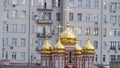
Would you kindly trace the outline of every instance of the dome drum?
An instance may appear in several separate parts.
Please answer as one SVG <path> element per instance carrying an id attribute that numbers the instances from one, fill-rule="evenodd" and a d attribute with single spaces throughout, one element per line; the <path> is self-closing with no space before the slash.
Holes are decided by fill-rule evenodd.
<path id="1" fill-rule="evenodd" d="M 61 43 L 64 44 L 76 44 L 76 39 L 74 38 L 61 38 Z"/>

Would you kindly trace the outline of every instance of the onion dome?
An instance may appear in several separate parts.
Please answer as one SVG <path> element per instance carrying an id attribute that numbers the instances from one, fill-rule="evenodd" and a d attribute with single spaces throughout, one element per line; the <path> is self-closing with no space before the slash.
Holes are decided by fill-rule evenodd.
<path id="1" fill-rule="evenodd" d="M 54 47 L 54 53 L 64 53 L 65 52 L 65 48 L 63 44 L 61 43 L 60 38 L 60 28 L 61 26 L 59 24 L 59 38 L 57 43 Z"/>
<path id="2" fill-rule="evenodd" d="M 83 47 L 83 53 L 86 54 L 94 54 L 95 53 L 94 50 L 94 46 L 90 43 L 90 39 L 88 39 L 87 42 Z"/>
<path id="3" fill-rule="evenodd" d="M 82 49 L 78 44 L 78 42 L 75 46 L 75 51 L 76 55 L 81 55 L 82 53 Z"/>
<path id="4" fill-rule="evenodd" d="M 57 43 L 54 47 L 54 53 L 64 53 L 65 51 L 65 49 L 64 45 L 61 44 L 60 40 L 59 39 Z"/>
<path id="5" fill-rule="evenodd" d="M 61 43 L 64 44 L 76 44 L 76 36 L 75 35 L 70 29 L 69 23 L 67 23 L 66 28 L 66 30 L 65 31 L 61 33 L 60 38 L 61 36 L 60 40 L 61 38 Z"/>
<path id="6" fill-rule="evenodd" d="M 52 53 L 52 47 L 49 43 L 47 38 L 41 48 L 41 53 L 43 53 L 47 54 Z"/>
<path id="7" fill-rule="evenodd" d="M 48 39 L 48 35 L 47 30 L 48 26 L 46 26 L 46 39 L 44 43 L 41 48 L 41 53 L 47 54 L 51 54 L 52 52 L 52 46 L 49 44 Z"/>
<path id="8" fill-rule="evenodd" d="M 86 43 L 83 47 L 83 54 L 94 54 L 95 53 L 94 50 L 95 50 L 94 47 L 90 42 L 90 28 L 89 26 L 88 38 L 88 39 Z"/>

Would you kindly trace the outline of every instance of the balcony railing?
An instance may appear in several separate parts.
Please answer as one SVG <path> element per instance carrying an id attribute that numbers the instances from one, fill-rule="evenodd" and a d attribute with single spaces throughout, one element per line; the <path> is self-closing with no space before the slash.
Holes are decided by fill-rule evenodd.
<path id="1" fill-rule="evenodd" d="M 44 11 L 52 11 L 53 10 L 51 6 L 50 8 L 50 6 L 45 8 L 44 6 L 38 6 L 37 10 Z"/>
<path id="2" fill-rule="evenodd" d="M 44 20 L 38 19 L 37 22 L 39 24 L 52 24 L 54 22 L 52 20 L 48 20 L 42 19 Z"/>
<path id="3" fill-rule="evenodd" d="M 37 33 L 37 37 L 40 38 L 45 38 L 45 36 L 46 38 L 45 33 Z M 48 38 L 51 38 L 52 37 L 52 33 L 48 33 Z"/>

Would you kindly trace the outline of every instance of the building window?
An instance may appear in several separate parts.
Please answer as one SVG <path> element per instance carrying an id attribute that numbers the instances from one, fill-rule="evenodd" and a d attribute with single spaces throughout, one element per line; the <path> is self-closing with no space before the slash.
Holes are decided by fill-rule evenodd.
<path id="1" fill-rule="evenodd" d="M 8 38 L 6 37 L 3 38 L 3 43 L 4 45 L 8 45 Z"/>
<path id="2" fill-rule="evenodd" d="M 118 50 L 120 50 L 120 42 L 118 42 Z"/>
<path id="3" fill-rule="evenodd" d="M 82 33 L 82 28 L 78 28 L 78 34 L 81 35 Z"/>
<path id="4" fill-rule="evenodd" d="M 103 41 L 103 44 L 102 48 L 106 49 L 107 43 L 106 45 L 106 41 Z"/>
<path id="5" fill-rule="evenodd" d="M 90 0 L 86 0 L 86 8 L 90 8 Z"/>
<path id="6" fill-rule="evenodd" d="M 86 14 L 86 21 L 90 21 L 90 14 Z"/>
<path id="7" fill-rule="evenodd" d="M 12 52 L 12 60 L 16 60 L 16 52 Z"/>
<path id="8" fill-rule="evenodd" d="M 69 0 L 69 5 L 70 7 L 74 7 L 74 0 Z"/>
<path id="9" fill-rule="evenodd" d="M 94 22 L 98 22 L 98 14 L 95 14 L 94 17 Z"/>
<path id="10" fill-rule="evenodd" d="M 24 10 L 22 10 L 21 14 L 21 18 L 24 18 L 22 19 L 26 18 L 26 11 Z"/>
<path id="11" fill-rule="evenodd" d="M 82 13 L 78 13 L 78 21 L 82 21 Z"/>
<path id="12" fill-rule="evenodd" d="M 106 0 L 104 0 L 103 3 L 103 8 L 106 9 L 107 9 L 107 4 Z"/>
<path id="13" fill-rule="evenodd" d="M 103 36 L 106 37 L 106 35 L 107 29 L 105 27 L 103 30 Z"/>
<path id="14" fill-rule="evenodd" d="M 60 21 L 60 13 L 56 13 L 56 20 L 59 21 Z"/>
<path id="15" fill-rule="evenodd" d="M 74 17 L 74 13 L 69 13 L 69 21 L 73 21 Z"/>
<path id="16" fill-rule="evenodd" d="M 40 12 L 38 18 L 38 19 L 43 20 L 45 20 L 45 16 L 46 16 L 44 12 Z"/>
<path id="17" fill-rule="evenodd" d="M 3 22 L 3 32 L 8 32 L 8 24 L 5 22 Z"/>
<path id="18" fill-rule="evenodd" d="M 120 25 L 120 16 L 118 16 L 118 22 Z"/>
<path id="19" fill-rule="evenodd" d="M 43 7 L 44 5 L 44 0 L 38 0 L 38 6 L 39 6 Z"/>
<path id="20" fill-rule="evenodd" d="M 38 40 L 38 47 L 41 47 L 43 45 L 44 41 L 45 40 Z"/>
<path id="21" fill-rule="evenodd" d="M 72 52 L 70 50 L 69 55 L 69 63 L 72 63 Z"/>
<path id="22" fill-rule="evenodd" d="M 13 24 L 12 27 L 12 32 L 17 32 L 17 24 Z"/>
<path id="23" fill-rule="evenodd" d="M 25 60 L 25 52 L 21 52 L 21 60 Z"/>
<path id="24" fill-rule="evenodd" d="M 17 44 L 17 38 L 12 38 L 12 46 L 16 46 Z"/>
<path id="25" fill-rule="evenodd" d="M 117 3 L 113 3 L 113 1 L 110 5 L 110 11 L 112 12 L 116 12 L 117 8 Z"/>
<path id="26" fill-rule="evenodd" d="M 116 55 L 110 55 L 110 62 L 112 62 L 116 61 Z"/>
<path id="27" fill-rule="evenodd" d="M 34 4 L 34 0 L 31 0 L 31 6 L 35 5 Z"/>
<path id="28" fill-rule="evenodd" d="M 22 33 L 26 32 L 26 25 L 22 24 L 21 27 L 21 32 L 24 32 Z"/>
<path id="29" fill-rule="evenodd" d="M 26 40 L 25 39 L 21 39 L 21 46 L 25 46 L 26 44 Z"/>
<path id="30" fill-rule="evenodd" d="M 82 28 L 82 34 L 84 35 L 88 35 L 88 29 L 86 28 Z"/>
<path id="31" fill-rule="evenodd" d="M 120 2 L 118 5 L 118 9 L 120 12 Z"/>
<path id="32" fill-rule="evenodd" d="M 118 35 L 119 37 L 120 35 L 120 28 L 118 31 L 117 29 Z"/>
<path id="33" fill-rule="evenodd" d="M 81 8 L 82 6 L 82 0 L 78 0 L 78 8 Z"/>
<path id="34" fill-rule="evenodd" d="M 94 2 L 94 8 L 98 8 L 99 6 L 99 2 L 100 1 L 96 0 Z"/>
<path id="35" fill-rule="evenodd" d="M 12 13 L 12 18 L 17 18 L 17 10 L 13 10 Z"/>
<path id="36" fill-rule="evenodd" d="M 18 5 L 18 0 L 12 0 L 12 4 L 16 5 L 17 3 Z"/>
<path id="37" fill-rule="evenodd" d="M 98 41 L 94 41 L 94 45 L 95 49 L 98 49 Z"/>
<path id="38" fill-rule="evenodd" d="M 6 60 L 8 60 L 8 52 L 6 52 Z"/>
<path id="39" fill-rule="evenodd" d="M 117 21 L 117 16 L 110 16 L 110 23 L 116 23 Z"/>
<path id="40" fill-rule="evenodd" d="M 44 27 L 42 26 L 38 26 L 38 34 L 39 32 L 42 37 L 45 32 Z"/>
<path id="41" fill-rule="evenodd" d="M 4 10 L 3 13 L 3 20 L 6 21 L 7 21 L 8 15 L 8 10 Z"/>
<path id="42" fill-rule="evenodd" d="M 116 29 L 112 28 L 110 30 L 110 36 L 116 36 Z"/>
<path id="43" fill-rule="evenodd" d="M 19 0 L 19 1 L 21 5 L 25 5 L 26 4 L 26 0 Z"/>
<path id="44" fill-rule="evenodd" d="M 107 23 L 106 19 L 106 15 L 104 15 L 103 18 L 103 22 Z"/>
<path id="45" fill-rule="evenodd" d="M 51 13 L 47 13 L 47 19 L 48 21 L 51 20 Z"/>
<path id="46" fill-rule="evenodd" d="M 94 35 L 97 36 L 98 36 L 98 28 L 94 28 Z"/>
<path id="47" fill-rule="evenodd" d="M 105 55 L 103 55 L 103 62 L 105 62 Z"/>
<path id="48" fill-rule="evenodd" d="M 97 63 L 98 57 L 98 55 L 95 55 L 95 60 Z"/>
<path id="49" fill-rule="evenodd" d="M 116 50 L 116 42 L 114 41 L 110 41 L 110 50 Z"/>
<path id="50" fill-rule="evenodd" d="M 54 5 L 56 7 L 60 7 L 60 0 L 55 0 Z"/>
<path id="51" fill-rule="evenodd" d="M 117 55 L 117 61 L 119 61 L 120 63 L 120 55 Z"/>

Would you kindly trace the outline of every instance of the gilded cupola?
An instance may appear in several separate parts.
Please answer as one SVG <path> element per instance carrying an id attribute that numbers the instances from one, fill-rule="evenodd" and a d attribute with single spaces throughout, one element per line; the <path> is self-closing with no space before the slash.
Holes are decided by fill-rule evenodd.
<path id="1" fill-rule="evenodd" d="M 64 44 L 76 44 L 76 35 L 70 30 L 70 26 L 69 23 L 67 23 L 65 31 L 60 34 L 61 43 Z"/>
<path id="2" fill-rule="evenodd" d="M 86 43 L 83 47 L 83 54 L 94 54 L 95 52 L 94 51 L 94 47 L 90 42 L 90 28 L 89 26 L 88 35 L 88 39 Z"/>
<path id="3" fill-rule="evenodd" d="M 48 40 L 47 27 L 46 28 L 46 39 L 44 43 L 41 48 L 41 53 L 49 54 L 52 53 L 52 46 L 49 44 Z"/>
<path id="4" fill-rule="evenodd" d="M 76 55 L 81 55 L 82 53 L 82 49 L 77 42 L 75 46 L 75 51 Z"/>
<path id="5" fill-rule="evenodd" d="M 59 26 L 59 38 L 57 43 L 54 47 L 54 48 L 53 52 L 56 53 L 64 53 L 65 52 L 65 48 L 63 44 L 61 43 L 60 38 L 60 24 Z"/>
<path id="6" fill-rule="evenodd" d="M 76 55 L 81 55 L 82 53 L 82 48 L 79 46 L 78 41 L 78 33 L 76 34 L 77 38 L 76 37 L 77 41 L 77 42 L 75 46 L 75 51 Z M 76 31 L 78 30 L 77 28 Z"/>

